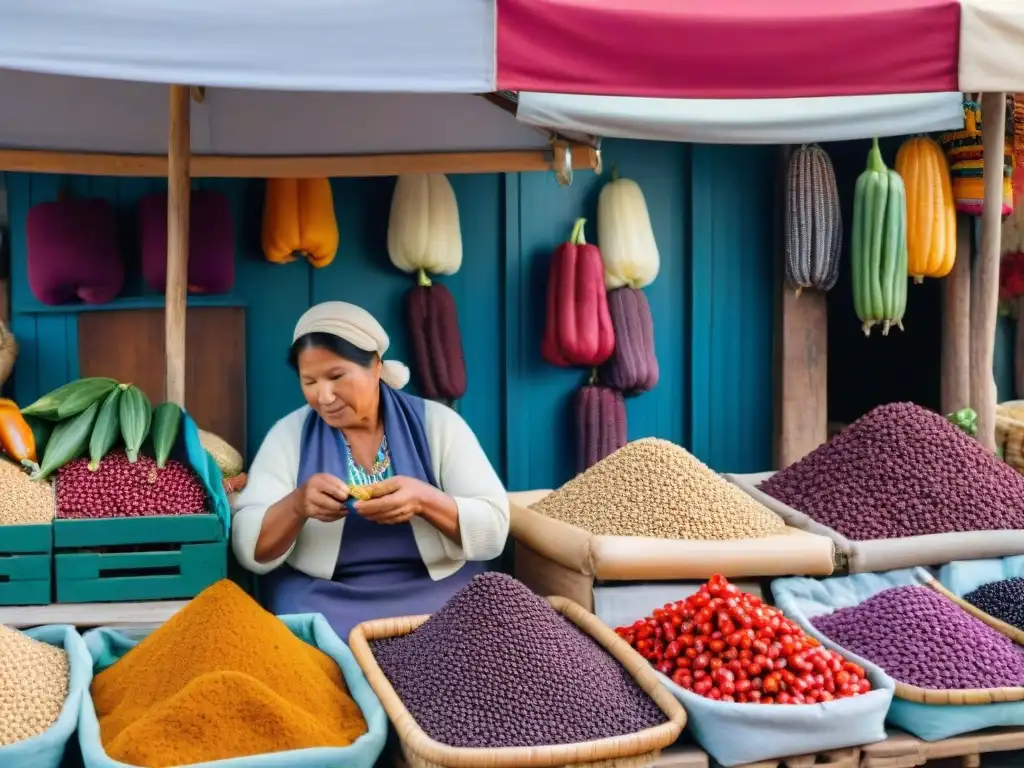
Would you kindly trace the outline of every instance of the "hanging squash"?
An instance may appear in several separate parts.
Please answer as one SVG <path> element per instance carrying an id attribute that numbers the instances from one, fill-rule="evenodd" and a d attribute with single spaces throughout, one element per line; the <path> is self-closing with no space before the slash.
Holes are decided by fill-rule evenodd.
<path id="1" fill-rule="evenodd" d="M 467 374 L 455 301 L 450 291 L 443 285 L 431 281 L 428 273 L 450 275 L 458 271 L 462 261 L 462 242 L 457 199 L 449 181 L 443 173 L 398 176 L 393 194 L 389 219 L 387 243 L 390 261 L 402 272 L 418 274 L 418 283 L 407 296 L 407 320 L 414 361 L 414 373 L 420 394 L 429 399 L 455 401 L 464 396 L 467 388 Z"/>
<path id="2" fill-rule="evenodd" d="M 439 275 L 452 275 L 460 269 L 462 260 L 462 241 L 457 200 L 452 186 L 444 174 L 417 174 L 398 177 L 393 194 L 389 219 L 387 245 L 390 259 L 397 268 L 408 273 L 423 271 Z"/>
<path id="3" fill-rule="evenodd" d="M 428 399 L 454 401 L 459 399 L 465 394 L 467 387 L 466 367 L 458 321 L 456 303 L 450 291 L 441 283 L 429 283 L 412 288 L 407 296 L 407 321 L 412 343 L 414 367 L 419 393 Z"/>
<path id="4" fill-rule="evenodd" d="M 32 293 L 38 301 L 48 305 L 61 305 L 78 299 L 87 304 L 105 304 L 114 300 L 122 289 L 125 279 L 125 267 L 119 248 L 116 214 L 110 203 L 103 199 L 74 199 L 62 196 L 59 200 L 35 205 L 29 210 L 25 227 L 28 284 Z"/>
<path id="5" fill-rule="evenodd" d="M 331 263 L 335 257 L 339 246 L 339 234 L 331 188 L 330 179 L 267 179 L 262 224 L 262 247 L 265 257 L 273 263 L 289 263 L 300 257 L 306 258 L 313 267 L 322 268 Z"/>
<path id="6" fill-rule="evenodd" d="M 573 404 L 574 418 L 577 434 L 577 472 L 585 471 L 604 458 L 625 445 L 627 437 L 627 416 L 623 395 L 612 388 L 590 384 L 580 388 L 576 393 Z"/>
<path id="7" fill-rule="evenodd" d="M 788 164 L 785 227 L 785 274 L 787 282 L 799 294 L 806 288 L 828 291 L 834 287 L 838 278 L 842 240 L 842 221 L 840 200 L 832 163 L 827 153 L 817 145 L 804 145 L 792 153 Z"/>
<path id="8" fill-rule="evenodd" d="M 558 246 L 551 260 L 548 275 L 545 329 L 542 344 L 542 356 L 550 364 L 561 367 L 596 367 L 608 360 L 614 349 L 615 339 L 608 308 L 607 295 L 604 283 L 604 267 L 598 247 L 585 243 L 584 232 L 585 219 L 581 218 L 576 221 L 569 240 Z"/>
<path id="9" fill-rule="evenodd" d="M 965 126 L 962 130 L 947 132 L 940 135 L 939 141 L 947 154 L 952 182 L 952 190 L 956 211 L 974 216 L 980 216 L 984 206 L 984 167 L 981 105 L 976 101 L 968 99 L 964 103 Z M 1005 115 L 998 115 L 996 119 L 1005 119 L 1007 123 L 1004 148 L 1003 167 L 1004 176 L 1001 212 L 1003 216 L 1009 215 L 1014 208 L 1013 176 L 1015 167 L 1014 104 L 1012 94 L 1007 99 Z"/>
<path id="10" fill-rule="evenodd" d="M 601 371 L 602 382 L 625 394 L 638 394 L 653 389 L 659 379 L 659 366 L 655 351 L 653 322 L 648 301 L 642 290 L 624 287 L 608 292 L 608 302 L 615 340 L 614 352 Z"/>
<path id="11" fill-rule="evenodd" d="M 660 257 L 644 196 L 640 186 L 633 180 L 618 177 L 613 169 L 612 180 L 602 187 L 598 200 L 598 241 L 604 264 L 606 288 L 611 290 L 625 286 L 633 288 L 643 288 L 653 282 L 660 268 Z"/>
<path id="12" fill-rule="evenodd" d="M 929 137 L 911 137 L 903 142 L 897 153 L 895 170 L 903 179 L 906 194 L 907 218 L 908 273 L 916 283 L 921 283 L 925 277 L 942 278 L 951 272 L 956 254 L 956 212 L 953 198 L 952 183 L 946 158 L 939 144 Z"/>

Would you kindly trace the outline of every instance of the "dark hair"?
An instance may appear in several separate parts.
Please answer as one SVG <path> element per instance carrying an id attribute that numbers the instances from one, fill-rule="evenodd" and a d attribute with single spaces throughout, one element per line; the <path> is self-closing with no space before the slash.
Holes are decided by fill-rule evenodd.
<path id="1" fill-rule="evenodd" d="M 298 359 L 301 352 L 311 349 L 324 349 L 333 353 L 338 356 L 367 369 L 378 356 L 376 352 L 363 350 L 346 340 L 332 334 L 319 332 L 313 332 L 301 336 L 293 342 L 288 353 L 288 363 L 294 370 L 298 371 Z"/>

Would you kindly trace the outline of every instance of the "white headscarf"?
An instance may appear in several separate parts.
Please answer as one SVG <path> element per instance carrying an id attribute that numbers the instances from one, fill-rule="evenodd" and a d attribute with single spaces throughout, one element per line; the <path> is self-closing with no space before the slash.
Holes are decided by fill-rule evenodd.
<path id="1" fill-rule="evenodd" d="M 389 337 L 377 320 L 363 308 L 347 302 L 330 301 L 314 305 L 302 315 L 296 324 L 293 335 L 293 343 L 303 336 L 312 333 L 326 333 L 342 339 L 367 352 L 375 352 L 382 359 L 381 380 L 395 389 L 401 389 L 409 382 L 410 372 L 407 366 L 397 360 L 382 360 L 389 346 Z"/>

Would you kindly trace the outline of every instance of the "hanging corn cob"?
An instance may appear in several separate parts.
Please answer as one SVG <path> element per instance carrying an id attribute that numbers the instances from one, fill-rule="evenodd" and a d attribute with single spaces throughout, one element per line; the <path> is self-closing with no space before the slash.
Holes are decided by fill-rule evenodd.
<path id="1" fill-rule="evenodd" d="M 862 323 L 862 329 L 867 337 L 875 325 L 880 325 L 885 336 L 893 325 L 903 330 L 902 319 L 906 308 L 907 288 L 907 216 L 904 184 L 899 175 L 886 167 L 880 153 L 878 142 L 875 138 L 868 155 L 867 169 L 858 177 L 855 191 L 851 248 L 851 263 L 855 311 Z"/>
<path id="2" fill-rule="evenodd" d="M 798 297 L 805 287 L 826 291 L 834 287 L 838 277 L 842 238 L 842 221 L 838 190 L 832 165 L 827 153 L 817 145 L 804 145 L 792 153 L 787 172 L 786 222 L 786 251 L 785 270 L 788 284 L 795 289 Z"/>
<path id="3" fill-rule="evenodd" d="M 956 254 L 956 212 L 953 199 L 952 184 L 947 160 L 938 143 L 926 136 L 909 138 L 900 146 L 896 159 L 896 171 L 903 180 L 906 192 L 908 271 L 916 283 L 922 283 L 925 277 L 942 278 L 951 272 Z"/>

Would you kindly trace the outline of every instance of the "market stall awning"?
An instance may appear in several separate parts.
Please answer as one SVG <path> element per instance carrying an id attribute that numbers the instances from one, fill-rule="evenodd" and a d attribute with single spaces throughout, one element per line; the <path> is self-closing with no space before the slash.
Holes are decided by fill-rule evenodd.
<path id="1" fill-rule="evenodd" d="M 562 132 L 634 139 L 719 144 L 794 144 L 901 135 L 960 129 L 965 122 L 960 91 L 945 93 L 903 94 L 780 99 L 664 99 L 593 96 L 524 92 L 518 94 L 517 118 L 522 122 Z"/>
<path id="2" fill-rule="evenodd" d="M 665 98 L 782 98 L 956 91 L 960 5 L 958 0 L 641 0 L 498 0 L 497 55 L 499 88 L 506 90 Z"/>
<path id="3" fill-rule="evenodd" d="M 971 93 L 984 92 L 1015 92 L 1024 90 L 1024 0 L 962 0 L 960 48 L 960 90 Z"/>

